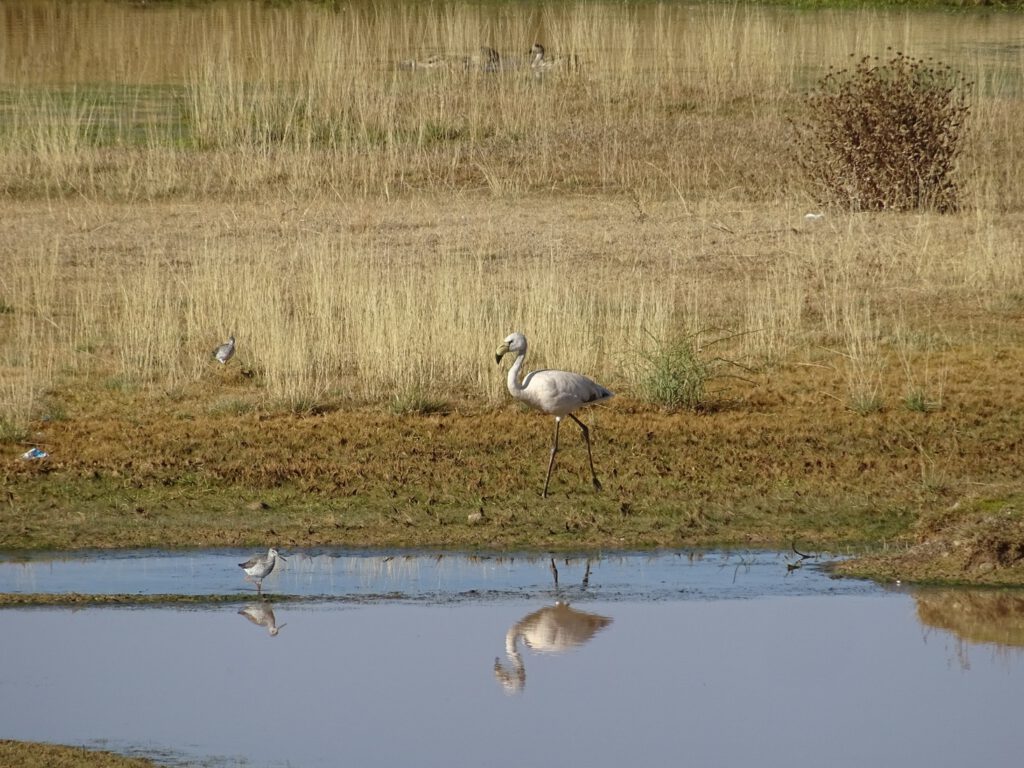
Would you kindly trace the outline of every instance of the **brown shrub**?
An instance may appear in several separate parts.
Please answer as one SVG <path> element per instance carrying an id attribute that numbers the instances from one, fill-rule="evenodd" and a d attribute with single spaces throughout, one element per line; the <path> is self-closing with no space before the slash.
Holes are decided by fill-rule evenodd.
<path id="1" fill-rule="evenodd" d="M 887 63 L 875 57 L 863 57 L 850 69 L 830 70 L 807 100 L 808 112 L 803 124 L 796 125 L 798 160 L 812 182 L 814 192 L 820 203 L 855 210 L 906 210 L 928 208 L 946 212 L 958 208 L 960 190 L 955 178 L 955 164 L 961 148 L 965 122 L 970 110 L 967 100 L 970 83 L 948 65 L 917 59 L 898 52 Z"/>

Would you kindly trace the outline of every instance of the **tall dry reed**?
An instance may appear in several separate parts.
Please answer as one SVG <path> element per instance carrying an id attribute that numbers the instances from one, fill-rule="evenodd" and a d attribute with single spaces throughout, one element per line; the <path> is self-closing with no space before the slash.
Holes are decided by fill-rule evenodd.
<path id="1" fill-rule="evenodd" d="M 41 368 L 33 359 L 11 358 L 8 365 L 36 372 L 36 387 L 46 387 L 54 363 L 116 374 L 119 382 L 172 389 L 212 374 L 211 349 L 230 333 L 238 338 L 237 364 L 255 376 L 271 400 L 301 405 L 339 398 L 358 401 L 379 401 L 418 390 L 440 397 L 498 400 L 503 379 L 494 367 L 493 350 L 506 333 L 518 328 L 535 338 L 531 362 L 541 365 L 547 357 L 618 380 L 627 368 L 622 351 L 634 348 L 647 329 L 663 332 L 676 321 L 674 307 L 680 285 L 652 273 L 624 290 L 598 273 L 589 280 L 577 280 L 576 266 L 554 254 L 524 262 L 499 253 L 442 251 L 413 263 L 377 250 L 364 251 L 340 241 L 314 236 L 300 239 L 289 251 L 201 246 L 171 262 L 163 255 L 140 256 L 137 269 L 122 271 L 111 285 L 37 278 L 31 261 L 20 263 L 10 294 L 18 296 L 16 349 L 45 351 L 51 356 Z M 47 288 L 46 296 L 20 290 L 24 280 Z M 30 397 L 11 395 L 31 409 Z M 106 307 L 102 315 L 91 309 L 96 303 Z"/>

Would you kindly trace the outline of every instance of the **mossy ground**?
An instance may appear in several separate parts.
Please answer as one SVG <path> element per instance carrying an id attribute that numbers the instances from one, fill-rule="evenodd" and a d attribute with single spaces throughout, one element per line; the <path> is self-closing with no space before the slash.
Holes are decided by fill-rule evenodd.
<path id="1" fill-rule="evenodd" d="M 923 414 L 897 406 L 861 415 L 826 393 L 835 383 L 824 368 L 794 367 L 757 379 L 708 412 L 664 412 L 623 396 L 589 414 L 602 492 L 590 487 L 583 444 L 573 423 L 566 423 L 549 498 L 541 498 L 552 420 L 511 403 L 495 409 L 467 403 L 452 404 L 446 413 L 396 415 L 384 407 L 339 405 L 318 413 L 300 413 L 256 407 L 241 413 L 207 413 L 206 403 L 227 393 L 245 399 L 250 382 L 229 368 L 175 394 L 55 390 L 51 395 L 64 405 L 61 420 L 37 424 L 36 437 L 51 454 L 45 461 L 22 461 L 17 446 L 8 446 L 2 465 L 4 497 L 0 512 L 0 548 L 8 550 L 139 547 L 244 546 L 432 547 L 466 549 L 608 549 L 726 545 L 787 548 L 792 544 L 835 551 L 906 548 L 962 524 L 989 531 L 993 520 L 1014 520 L 1020 495 L 1019 464 L 1020 398 L 1011 368 L 990 364 L 988 355 L 962 355 L 955 365 L 976 375 L 985 369 L 986 391 L 948 393 L 946 410 Z M 1011 543 L 983 570 L 977 557 L 962 560 L 954 578 L 970 581 L 1012 577 L 1021 560 L 1017 526 L 995 526 Z"/>
<path id="2" fill-rule="evenodd" d="M 7 768 L 80 768 L 85 765 L 94 768 L 146 768 L 157 764 L 147 759 L 131 758 L 104 751 L 38 743 L 0 740 L 0 763 Z"/>
<path id="3" fill-rule="evenodd" d="M 1007 499 L 974 501 L 922 515 L 903 542 L 887 551 L 874 553 L 838 564 L 837 573 L 883 580 L 923 584 L 1019 586 L 1024 584 L 1024 496 L 1018 495 Z"/>

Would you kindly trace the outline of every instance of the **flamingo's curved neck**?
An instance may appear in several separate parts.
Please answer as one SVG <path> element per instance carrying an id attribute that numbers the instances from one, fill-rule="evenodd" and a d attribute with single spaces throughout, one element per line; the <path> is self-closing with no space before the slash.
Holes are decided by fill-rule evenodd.
<path id="1" fill-rule="evenodd" d="M 507 380 L 508 391 L 514 396 L 520 398 L 524 388 L 520 381 L 520 375 L 523 365 L 525 357 L 525 350 L 518 354 L 515 361 L 509 370 Z"/>
<path id="2" fill-rule="evenodd" d="M 517 642 L 519 634 L 518 629 L 518 625 L 515 625 L 509 629 L 506 635 L 505 646 L 506 653 L 510 660 L 517 661 L 519 660 L 519 655 L 517 647 Z"/>
<path id="3" fill-rule="evenodd" d="M 526 677 L 525 667 L 516 646 L 517 631 L 514 625 L 509 631 L 506 637 L 506 653 L 510 668 L 508 668 L 496 658 L 494 666 L 494 674 L 508 693 L 516 693 L 522 690 L 525 685 Z"/>

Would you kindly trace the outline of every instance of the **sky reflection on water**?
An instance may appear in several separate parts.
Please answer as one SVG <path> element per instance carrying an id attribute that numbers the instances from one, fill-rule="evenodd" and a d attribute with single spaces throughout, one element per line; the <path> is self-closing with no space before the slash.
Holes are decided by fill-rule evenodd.
<path id="1" fill-rule="evenodd" d="M 211 607 L 12 609 L 3 611 L 5 637 L 0 669 L 0 737 L 91 745 L 225 765 L 276 766 L 475 766 L 668 764 L 788 766 L 805 761 L 831 766 L 896 765 L 900 766 L 1015 765 L 1024 743 L 1018 720 L 1024 704 L 1024 655 L 1019 638 L 1024 599 L 1015 593 L 893 592 L 856 582 L 837 582 L 816 571 L 786 575 L 784 556 L 745 554 L 737 569 L 737 556 L 708 553 L 705 557 L 621 558 L 615 569 L 595 562 L 587 590 L 580 587 L 584 561 L 563 563 L 557 593 L 545 560 L 534 559 L 509 582 L 523 589 L 482 590 L 446 601 L 436 589 L 438 573 L 427 574 L 432 597 L 360 602 L 258 602 Z M 445 583 L 464 588 L 480 564 L 448 566 L 463 575 Z M 370 594 L 386 594 L 390 576 L 384 573 L 364 584 Z M 645 588 L 662 597 L 643 599 Z"/>
<path id="2" fill-rule="evenodd" d="M 0 664 L 0 738 L 33 739 L 175 754 L 187 759 L 218 757 L 224 764 L 326 766 L 590 765 L 687 763 L 701 766 L 786 765 L 808 758 L 821 765 L 1009 766 L 1024 746 L 1018 720 L 1024 698 L 1024 665 L 1020 651 L 969 645 L 918 623 L 912 596 L 895 595 L 587 603 L 578 609 L 612 621 L 562 653 L 541 653 L 521 643 L 523 674 L 511 691 L 495 673 L 495 657 L 505 660 L 507 632 L 542 606 L 515 601 L 428 605 L 392 603 L 275 605 L 277 636 L 237 615 L 238 606 L 203 609 L 22 609 L 5 611 L 5 661 Z"/>

